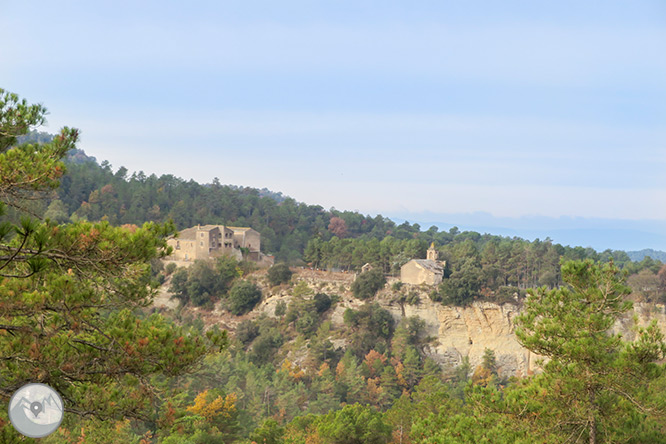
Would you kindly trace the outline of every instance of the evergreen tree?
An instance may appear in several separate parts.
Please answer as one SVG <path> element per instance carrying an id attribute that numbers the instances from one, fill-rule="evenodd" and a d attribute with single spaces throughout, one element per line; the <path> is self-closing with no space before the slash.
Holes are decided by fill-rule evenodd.
<path id="1" fill-rule="evenodd" d="M 422 373 L 421 365 L 420 361 L 420 357 L 417 351 L 412 347 L 408 347 L 406 351 L 405 356 L 403 363 L 404 367 L 403 376 L 407 384 L 409 389 L 413 388 L 417 384 L 421 377 Z"/>
<path id="2" fill-rule="evenodd" d="M 548 430 L 556 430 L 572 442 L 604 443 L 627 441 L 638 442 L 665 442 L 666 436 L 660 433 L 653 416 L 661 410 L 651 404 L 651 383 L 664 374 L 664 367 L 658 363 L 666 354 L 663 336 L 655 323 L 646 328 L 637 328 L 635 341 L 624 341 L 619 334 L 610 333 L 610 329 L 621 316 L 631 309 L 632 304 L 624 299 L 630 291 L 622 282 L 621 274 L 613 263 L 598 265 L 589 260 L 565 263 L 562 267 L 562 277 L 569 287 L 553 290 L 541 288 L 530 292 L 524 311 L 517 320 L 517 335 L 521 343 L 532 352 L 548 357 L 543 373 L 526 381 L 516 390 L 513 407 L 521 410 L 516 416 L 527 424 L 535 434 Z"/>
<path id="3" fill-rule="evenodd" d="M 380 289 L 384 287 L 386 280 L 383 274 L 380 270 L 374 269 L 360 274 L 354 281 L 351 288 L 355 297 L 359 299 L 369 299 L 375 296 L 375 295 Z"/>
<path id="4" fill-rule="evenodd" d="M 355 404 L 346 406 L 340 410 L 330 413 L 322 418 L 317 428 L 320 436 L 325 442 L 333 444 L 381 444 L 389 442 L 391 434 L 391 429 L 390 425 L 386 424 L 380 414 L 373 411 L 368 407 Z"/>
<path id="5" fill-rule="evenodd" d="M 289 282 L 292 276 L 292 272 L 286 264 L 280 263 L 272 266 L 268 271 L 267 276 L 270 283 L 273 286 Z"/>
<path id="6" fill-rule="evenodd" d="M 380 398 L 380 405 L 384 408 L 389 407 L 400 396 L 401 392 L 398 382 L 397 376 L 394 367 L 390 365 L 386 365 L 381 374 L 381 383 L 380 385 L 383 391 L 382 395 Z"/>
<path id="7" fill-rule="evenodd" d="M 233 286 L 229 292 L 229 294 L 227 302 L 229 311 L 235 315 L 242 315 L 253 309 L 260 301 L 262 296 L 261 291 L 254 283 L 247 281 L 240 281 Z"/>
<path id="8" fill-rule="evenodd" d="M 6 219 L 0 221 L 0 395 L 6 402 L 14 391 L 27 382 L 40 382 L 50 385 L 63 396 L 66 412 L 103 418 L 146 417 L 152 410 L 153 392 L 149 376 L 157 374 L 176 375 L 189 369 L 209 352 L 212 345 L 193 331 L 173 326 L 158 314 L 146 318 L 140 309 L 150 304 L 154 285 L 150 279 L 150 261 L 169 253 L 164 238 L 175 230 L 172 225 L 145 224 L 141 227 L 112 227 L 106 222 L 95 223 L 81 222 L 57 226 L 54 222 L 38 222 L 23 213 L 17 225 Z M 48 144 L 16 144 L 17 137 L 28 132 L 29 128 L 43 122 L 45 110 L 41 105 L 29 105 L 13 94 L 0 90 L 0 219 L 7 205 L 20 212 L 27 207 L 26 202 L 43 197 L 45 193 L 56 187 L 65 169 L 61 160 L 77 141 L 77 131 L 66 128 Z M 212 330 L 206 336 L 218 345 L 224 345 L 225 337 Z M 14 433 L 7 421 L 1 421 L 5 439 Z"/>

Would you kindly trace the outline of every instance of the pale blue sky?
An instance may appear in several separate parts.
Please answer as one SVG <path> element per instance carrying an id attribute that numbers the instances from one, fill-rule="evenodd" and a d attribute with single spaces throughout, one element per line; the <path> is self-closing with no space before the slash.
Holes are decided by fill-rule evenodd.
<path id="1" fill-rule="evenodd" d="M 458 215 L 485 212 L 497 218 L 545 217 L 571 221 L 577 218 L 635 221 L 632 228 L 645 227 L 645 219 L 659 222 L 652 238 L 612 239 L 593 244 L 597 248 L 665 248 L 666 181 L 666 1 L 506 1 L 500 2 L 398 1 L 63 1 L 0 0 L 0 85 L 50 109 L 49 132 L 65 124 L 82 129 L 81 149 L 115 166 L 209 182 L 217 175 L 223 183 L 270 188 L 305 202 L 344 209 L 456 224 Z"/>

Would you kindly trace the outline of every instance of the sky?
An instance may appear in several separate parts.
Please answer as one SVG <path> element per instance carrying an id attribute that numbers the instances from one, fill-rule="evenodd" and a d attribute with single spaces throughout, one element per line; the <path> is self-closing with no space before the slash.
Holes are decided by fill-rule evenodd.
<path id="1" fill-rule="evenodd" d="M 53 132 L 66 125 L 81 129 L 80 147 L 99 160 L 149 174 L 170 174 L 208 184 L 217 176 L 222 183 L 272 189 L 306 203 L 387 216 L 427 224 L 521 235 L 604 249 L 666 248 L 666 1 L 533 1 L 260 1 L 63 1 L 0 0 L 0 87 L 47 107 L 49 125 L 41 130 Z"/>

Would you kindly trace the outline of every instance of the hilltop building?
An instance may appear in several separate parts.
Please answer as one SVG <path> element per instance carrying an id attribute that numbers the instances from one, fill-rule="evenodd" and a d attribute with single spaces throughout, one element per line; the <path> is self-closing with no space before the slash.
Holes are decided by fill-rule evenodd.
<path id="1" fill-rule="evenodd" d="M 273 257 L 264 255 L 260 250 L 261 244 L 261 234 L 250 227 L 229 227 L 221 225 L 196 225 L 198 226 L 185 229 L 179 232 L 178 236 L 167 239 L 167 244 L 173 248 L 173 253 L 169 259 L 174 261 L 189 262 L 196 260 L 214 258 L 226 255 L 232 256 L 239 260 L 244 258 L 266 265 L 272 265 Z"/>
<path id="2" fill-rule="evenodd" d="M 401 267 L 400 279 L 403 283 L 415 285 L 425 284 L 428 285 L 438 285 L 442 280 L 446 261 L 438 261 L 438 253 L 433 242 L 427 252 L 426 259 L 412 259 Z"/>

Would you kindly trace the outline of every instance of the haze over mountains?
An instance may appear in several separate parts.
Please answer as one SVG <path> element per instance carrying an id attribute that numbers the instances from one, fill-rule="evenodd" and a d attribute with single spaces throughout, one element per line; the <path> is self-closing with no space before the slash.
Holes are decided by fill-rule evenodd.
<path id="1" fill-rule="evenodd" d="M 408 221 L 418 223 L 425 228 L 434 225 L 445 231 L 456 225 L 461 231 L 467 230 L 506 236 L 516 236 L 531 240 L 549 238 L 555 242 L 564 245 L 591 247 L 598 251 L 609 249 L 636 252 L 646 249 L 666 250 L 666 221 L 564 217 L 554 218 L 539 216 L 527 216 L 519 218 L 497 217 L 485 212 L 478 212 L 469 214 L 437 213 L 424 212 L 420 213 L 397 212 L 386 215 L 396 222 Z M 633 260 L 640 260 L 645 255 L 634 255 Z M 652 251 L 649 255 L 655 259 L 660 259 L 654 256 Z"/>

